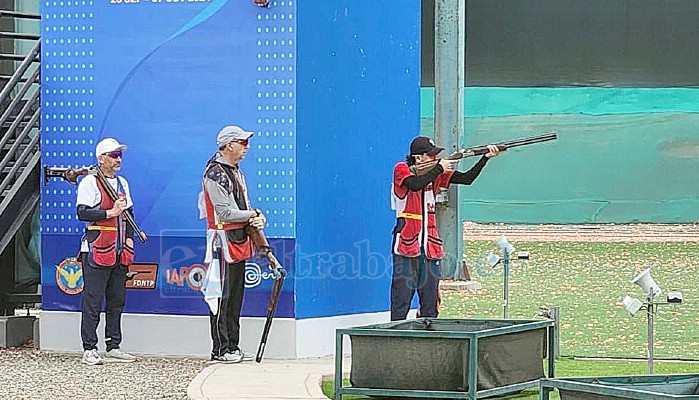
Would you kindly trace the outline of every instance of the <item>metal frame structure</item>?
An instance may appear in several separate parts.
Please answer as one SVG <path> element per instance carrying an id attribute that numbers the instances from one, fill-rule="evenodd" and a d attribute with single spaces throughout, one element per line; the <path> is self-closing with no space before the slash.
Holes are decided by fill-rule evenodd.
<path id="1" fill-rule="evenodd" d="M 334 378 L 335 400 L 341 400 L 343 395 L 391 396 L 401 397 L 444 398 L 455 398 L 472 400 L 499 395 L 538 386 L 540 379 L 480 391 L 476 390 L 478 379 L 478 341 L 483 338 L 540 329 L 547 329 L 548 377 L 555 377 L 554 335 L 555 323 L 551 320 L 524 320 L 462 319 L 458 320 L 448 319 L 440 319 L 436 321 L 459 321 L 473 323 L 503 322 L 514 324 L 510 326 L 482 330 L 474 332 L 452 331 L 412 331 L 391 329 L 407 321 L 402 321 L 336 330 L 335 373 Z M 342 377 L 343 339 L 345 335 L 364 336 L 375 336 L 408 338 L 423 338 L 460 339 L 468 341 L 468 346 L 463 347 L 469 351 L 464 351 L 463 360 L 464 365 L 468 365 L 468 374 L 465 378 L 464 386 L 468 385 L 468 392 L 452 391 L 381 389 L 354 387 L 342 387 Z"/>
<path id="2" fill-rule="evenodd" d="M 39 129 L 41 114 L 41 84 L 40 73 L 41 41 L 38 32 L 1 31 L 0 40 L 3 44 L 0 50 L 0 63 L 6 66 L 0 75 L 2 86 L 0 93 L 0 129 L 1 133 L 0 142 L 0 253 L 5 261 L 5 265 L 0 265 L 0 314 L 13 315 L 16 307 L 21 304 L 30 305 L 41 302 L 41 295 L 36 293 L 12 292 L 15 281 L 14 254 L 11 245 L 15 236 L 27 219 L 31 217 L 40 200 L 41 192 L 39 188 L 41 155 L 40 143 L 41 135 Z M 15 11 L 1 10 L 0 17 L 5 28 L 12 26 L 17 30 L 23 20 L 41 21 L 41 15 Z M 27 52 L 27 54 L 15 54 L 14 51 Z M 32 4 L 31 2 L 22 3 L 23 7 Z M 19 42 L 30 41 L 25 46 Z M 13 21 L 7 27 L 5 21 Z"/>
<path id="3" fill-rule="evenodd" d="M 690 395 L 682 394 L 671 394 L 656 392 L 645 389 L 633 388 L 633 385 L 664 384 L 679 384 L 686 380 L 688 384 L 699 384 L 699 374 L 675 374 L 671 375 L 649 375 L 602 377 L 588 377 L 556 379 L 541 379 L 539 388 L 540 400 L 550 400 L 550 393 L 555 389 L 560 389 L 597 395 L 610 396 L 617 398 L 640 400 L 682 399 L 686 400 L 699 399 L 699 394 Z M 613 386 L 616 382 L 620 386 Z"/>

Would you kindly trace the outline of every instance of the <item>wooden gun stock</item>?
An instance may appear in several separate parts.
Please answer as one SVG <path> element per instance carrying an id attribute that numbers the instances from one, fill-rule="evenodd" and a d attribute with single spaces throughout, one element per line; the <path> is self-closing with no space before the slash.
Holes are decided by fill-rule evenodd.
<path id="1" fill-rule="evenodd" d="M 504 151 L 510 148 L 549 141 L 557 139 L 557 134 L 554 132 L 551 133 L 504 142 L 496 143 L 493 145 L 497 146 L 500 151 Z M 448 160 L 456 160 L 468 157 L 487 154 L 489 151 L 487 144 L 486 146 L 478 146 L 460 150 L 444 158 Z M 425 174 L 431 170 L 438 164 L 440 159 L 416 164 L 410 167 L 411 170 L 417 177 Z"/>
<path id="2" fill-rule="evenodd" d="M 77 184 L 77 176 L 88 175 L 90 168 L 86 167 L 81 168 L 77 169 L 61 167 L 49 167 L 45 165 L 44 168 L 44 185 L 48 184 L 49 179 L 54 177 L 58 177 L 63 179 L 69 183 L 74 185 Z"/>
<path id="3" fill-rule="evenodd" d="M 255 248 L 259 254 L 267 259 L 269 263 L 271 269 L 275 269 L 281 266 L 277 259 L 274 255 L 272 251 L 271 247 L 262 229 L 256 229 L 249 225 L 247 225 L 245 229 L 248 235 L 252 241 Z"/>

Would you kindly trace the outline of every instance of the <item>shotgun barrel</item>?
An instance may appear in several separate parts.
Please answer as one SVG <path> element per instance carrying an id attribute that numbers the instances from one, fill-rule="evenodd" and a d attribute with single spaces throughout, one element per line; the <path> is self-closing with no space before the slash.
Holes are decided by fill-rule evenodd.
<path id="1" fill-rule="evenodd" d="M 493 145 L 497 146 L 500 151 L 504 151 L 510 148 L 522 146 L 549 141 L 557 139 L 556 131 L 546 134 L 518 139 L 510 141 L 495 143 Z M 489 150 L 487 145 L 462 149 L 444 158 L 448 160 L 458 160 L 464 158 L 487 154 Z M 418 176 L 423 175 L 434 168 L 439 163 L 440 159 L 419 163 L 411 166 L 411 171 Z"/>

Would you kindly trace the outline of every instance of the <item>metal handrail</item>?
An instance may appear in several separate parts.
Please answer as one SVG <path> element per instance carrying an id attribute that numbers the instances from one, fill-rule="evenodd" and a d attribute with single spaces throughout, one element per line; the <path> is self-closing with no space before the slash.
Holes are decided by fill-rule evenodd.
<path id="1" fill-rule="evenodd" d="M 35 19 L 39 20 L 41 19 L 41 15 L 37 14 L 22 12 L 14 11 L 2 10 L 4 11 L 0 11 L 0 18 L 3 17 L 19 18 L 24 19 Z"/>
<path id="2" fill-rule="evenodd" d="M 27 222 L 39 203 L 41 195 L 39 184 L 41 173 L 41 134 L 40 130 L 41 108 L 41 41 L 40 29 L 7 29 L 11 32 L 0 31 L 0 41 L 15 44 L 9 48 L 21 47 L 21 55 L 12 50 L 0 53 L 0 61 L 5 62 L 12 72 L 0 77 L 0 155 L 0 254 L 10 245 L 23 224 Z M 41 15 L 32 13 L 4 10 L 0 12 L 0 20 L 7 22 L 10 26 L 21 20 L 41 20 Z M 24 299 L 12 298 L 4 293 L 11 287 L 12 280 L 0 281 L 0 306 L 16 304 Z M 7 265 L 0 266 L 0 270 L 11 268 L 13 263 L 8 261 Z M 40 294 L 36 301 L 41 301 Z"/>
<path id="3" fill-rule="evenodd" d="M 0 75 L 0 80 L 9 80 L 12 76 L 13 75 Z M 20 82 L 24 83 L 25 82 L 29 82 L 28 78 L 21 77 L 19 81 Z M 39 82 L 38 79 L 35 79 L 32 83 L 37 83 Z"/>
<path id="4" fill-rule="evenodd" d="M 0 194 L 4 191 L 8 185 L 12 182 L 15 175 L 22 166 L 24 166 L 24 161 L 34 152 L 34 148 L 38 143 L 40 137 L 37 133 L 30 141 L 17 159 L 15 163 L 0 184 Z M 40 109 L 37 109 L 31 118 L 29 123 L 24 128 L 14 144 L 12 149 L 8 152 L 8 155 L 15 154 L 20 144 L 27 137 L 33 126 L 39 120 L 40 114 Z M 6 156 L 2 161 L 2 166 L 0 167 L 0 171 L 4 169 L 10 157 Z"/>
<path id="5" fill-rule="evenodd" d="M 7 82 L 0 93 L 0 104 L 3 104 L 7 98 L 14 89 L 17 83 L 24 74 L 25 72 L 34 61 L 40 51 L 41 42 L 39 39 L 35 44 L 17 69 L 13 74 L 11 79 Z"/>
<path id="6" fill-rule="evenodd" d="M 22 39 L 27 40 L 36 40 L 40 39 L 40 35 L 36 34 L 23 33 L 13 32 L 0 32 L 0 38 Z"/>
<path id="7" fill-rule="evenodd" d="M 25 104 L 19 112 L 16 118 L 7 130 L 3 135 L 2 139 L 0 139 L 0 149 L 4 147 L 12 136 L 12 134 L 20 124 L 29 111 L 36 103 L 39 98 L 40 92 L 37 90 Z M 0 163 L 0 172 L 4 167 L 6 163 L 7 155 Z M 15 150 L 15 146 L 20 142 L 16 140 L 11 149 L 10 153 Z"/>
<path id="8" fill-rule="evenodd" d="M 2 126 L 6 121 L 11 114 L 15 107 L 21 100 L 25 95 L 27 91 L 31 88 L 31 83 L 25 84 L 15 96 L 8 106 L 4 113 L 0 117 L 0 126 Z M 40 70 L 38 67 L 32 74 L 29 79 L 33 83 L 38 77 Z M 0 149 L 4 144 L 5 143 L 0 143 Z M 1 100 L 0 104 L 2 104 Z"/>
<path id="9" fill-rule="evenodd" d="M 0 53 L 0 60 L 6 60 L 21 61 L 25 59 L 25 56 L 24 56 L 20 54 L 16 54 Z M 39 61 L 38 54 L 35 58 L 30 61 L 32 62 Z"/>
<path id="10" fill-rule="evenodd" d="M 2 177 L 0 184 L 0 195 L 3 199 L 3 205 L 6 200 L 5 189 L 10 189 L 9 197 L 14 197 L 14 190 L 12 190 L 18 177 L 18 171 L 27 166 L 30 155 L 39 154 L 40 133 L 31 137 L 30 134 L 37 125 L 40 118 L 40 87 L 34 83 L 39 82 L 40 68 L 36 68 L 30 72 L 30 67 L 40 53 L 40 40 L 37 41 L 27 55 L 22 58 L 22 62 L 6 83 L 0 92 L 0 103 L 5 109 L 0 116 L 0 127 L 4 127 L 6 123 L 16 113 L 9 127 L 3 133 L 0 139 L 0 149 L 4 150 L 4 155 L 0 160 L 0 170 Z M 5 168 L 11 166 L 8 173 L 4 173 Z M 26 100 L 21 108 L 18 106 Z M 10 142 L 9 148 L 5 149 Z M 21 83 L 24 79 L 26 83 Z M 21 125 L 22 129 L 18 129 Z"/>

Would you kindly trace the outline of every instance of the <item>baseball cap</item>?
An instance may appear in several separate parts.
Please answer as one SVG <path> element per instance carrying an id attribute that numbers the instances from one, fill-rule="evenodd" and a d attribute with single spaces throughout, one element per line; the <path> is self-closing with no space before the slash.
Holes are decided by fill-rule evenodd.
<path id="1" fill-rule="evenodd" d="M 127 146 L 119 143 L 116 139 L 112 138 L 105 138 L 98 143 L 96 147 L 95 155 L 98 156 L 114 151 L 119 150 L 123 151 L 127 149 Z"/>
<path id="2" fill-rule="evenodd" d="M 253 134 L 253 132 L 244 131 L 241 127 L 232 125 L 230 126 L 226 126 L 218 133 L 217 138 L 217 147 L 220 148 L 224 146 L 232 141 L 237 140 L 244 140 L 250 138 Z"/>
<path id="3" fill-rule="evenodd" d="M 427 154 L 433 156 L 438 154 L 445 149 L 434 144 L 433 140 L 427 137 L 420 136 L 416 138 L 411 142 L 410 149 L 410 155 L 416 155 Z"/>

